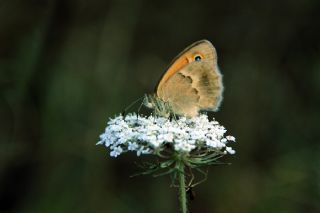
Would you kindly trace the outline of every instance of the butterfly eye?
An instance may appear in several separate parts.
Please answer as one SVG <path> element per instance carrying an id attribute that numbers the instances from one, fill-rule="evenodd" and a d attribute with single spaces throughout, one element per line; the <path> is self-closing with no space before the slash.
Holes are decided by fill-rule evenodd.
<path id="1" fill-rule="evenodd" d="M 202 57 L 201 59 L 201 56 L 197 55 L 197 57 L 196 55 L 194 59 L 196 60 L 194 61 L 201 61 Z"/>

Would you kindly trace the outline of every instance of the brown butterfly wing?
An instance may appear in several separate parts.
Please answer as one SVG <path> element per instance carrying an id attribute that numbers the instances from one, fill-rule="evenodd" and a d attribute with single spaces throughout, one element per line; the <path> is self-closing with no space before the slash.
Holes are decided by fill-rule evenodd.
<path id="1" fill-rule="evenodd" d="M 217 66 L 217 61 L 216 52 L 211 43 L 205 40 L 202 40 L 192 45 L 180 54 L 161 79 L 156 92 L 157 96 L 164 101 L 168 102 L 172 106 L 172 110 L 177 114 L 181 114 L 193 117 L 197 115 L 199 110 L 217 110 L 222 100 L 222 90 L 223 92 L 222 77 Z M 196 61 L 194 60 L 196 56 L 201 56 L 201 61 Z M 181 66 L 181 61 L 189 61 L 185 65 Z"/>
<path id="2" fill-rule="evenodd" d="M 198 105 L 200 97 L 196 89 L 192 87 L 192 79 L 188 76 L 187 76 L 180 72 L 177 72 L 161 87 L 158 90 L 157 96 L 163 101 L 168 102 L 172 108 L 172 109 L 175 114 L 191 116 L 192 117 L 197 115 L 199 110 L 199 105 Z"/>

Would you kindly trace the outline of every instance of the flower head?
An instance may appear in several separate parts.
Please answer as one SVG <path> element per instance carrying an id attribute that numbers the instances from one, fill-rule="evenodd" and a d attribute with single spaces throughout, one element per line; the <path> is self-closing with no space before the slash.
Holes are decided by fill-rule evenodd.
<path id="1" fill-rule="evenodd" d="M 139 116 L 135 114 L 130 114 L 126 116 L 118 116 L 112 119 L 108 122 L 104 133 L 100 135 L 100 141 L 96 144 L 102 144 L 109 148 L 111 157 L 117 157 L 123 153 L 131 151 L 136 152 L 137 156 L 144 154 L 153 154 L 162 157 L 169 155 L 179 154 L 183 153 L 186 158 L 191 159 L 190 163 L 195 162 L 194 159 L 197 159 L 199 163 L 199 157 L 207 156 L 214 157 L 221 156 L 227 154 L 234 154 L 235 152 L 229 145 L 229 141 L 235 141 L 234 136 L 224 136 L 227 130 L 215 120 L 209 121 L 207 115 L 201 115 L 197 117 L 190 118 L 182 117 L 178 119 L 170 119 L 162 117 L 151 116 L 145 117 Z"/>

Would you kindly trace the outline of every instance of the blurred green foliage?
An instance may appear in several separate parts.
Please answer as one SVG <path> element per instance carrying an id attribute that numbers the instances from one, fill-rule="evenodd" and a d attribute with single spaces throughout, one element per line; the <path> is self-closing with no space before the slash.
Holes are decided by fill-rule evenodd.
<path id="1" fill-rule="evenodd" d="M 112 213 L 137 212 L 177 212 L 178 206 L 175 188 L 169 188 L 170 180 L 166 177 L 155 179 L 151 177 L 128 178 L 137 169 L 133 162 L 138 158 L 129 154 L 112 160 L 104 148 L 95 144 L 109 117 L 119 112 L 134 100 L 146 93 L 150 93 L 171 59 L 186 46 L 197 40 L 205 38 L 211 41 L 218 51 L 219 65 L 224 75 L 225 93 L 224 101 L 220 111 L 214 115 L 238 141 L 236 145 L 237 155 L 224 161 L 232 162 L 232 166 L 219 166 L 210 168 L 208 181 L 195 188 L 196 200 L 189 204 L 191 212 L 209 213 L 214 212 L 320 212 L 320 135 L 319 131 L 320 113 L 320 5 L 318 0 L 250 1 L 179 1 L 115 0 L 111 1 L 93 0 L 0 0 L 0 208 L 0 212 L 108 212 Z"/>

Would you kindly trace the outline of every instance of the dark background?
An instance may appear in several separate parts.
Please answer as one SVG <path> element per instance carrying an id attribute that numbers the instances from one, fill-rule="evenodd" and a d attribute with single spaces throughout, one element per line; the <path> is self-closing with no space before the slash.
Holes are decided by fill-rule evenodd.
<path id="1" fill-rule="evenodd" d="M 217 50 L 225 87 L 224 100 L 220 111 L 214 114 L 217 120 L 228 129 L 228 133 L 237 137 L 236 155 L 223 159 L 233 165 L 210 167 L 208 181 L 195 188 L 196 200 L 189 204 L 191 212 L 207 213 L 240 212 L 320 212 L 320 107 L 320 1 L 271 0 L 267 1 L 180 1 L 116 0 L 112 1 L 94 0 L 0 0 L 0 212 L 108 212 L 112 213 L 137 212 L 174 213 L 179 209 L 175 189 L 170 187 L 170 177 L 154 178 L 150 176 L 129 178 L 138 169 L 133 162 L 139 159 L 129 153 L 114 159 L 103 146 L 94 146 L 103 130 L 109 117 L 120 112 L 133 101 L 144 94 L 151 92 L 171 59 L 192 42 L 205 38 L 212 42 Z"/>

